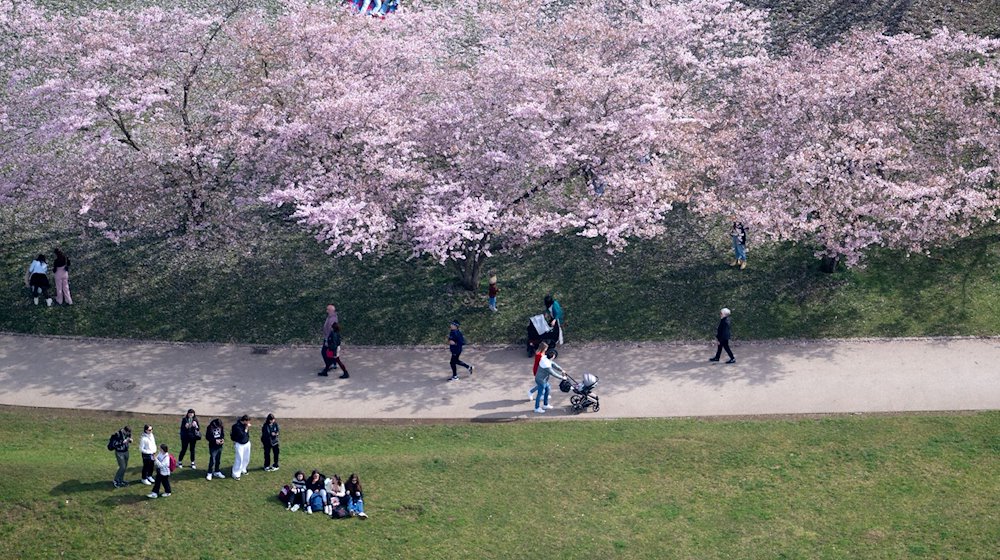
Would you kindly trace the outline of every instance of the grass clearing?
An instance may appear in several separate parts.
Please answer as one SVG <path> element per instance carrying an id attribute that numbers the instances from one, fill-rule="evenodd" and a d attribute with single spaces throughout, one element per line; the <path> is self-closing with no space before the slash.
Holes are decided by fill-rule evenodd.
<path id="1" fill-rule="evenodd" d="M 757 339 L 889 336 L 1000 335 L 1000 234 L 988 232 L 927 256 L 887 252 L 872 256 L 868 268 L 823 275 L 808 248 L 790 245 L 757 246 L 752 236 L 748 269 L 739 272 L 726 266 L 731 252 L 724 226 L 705 223 L 677 209 L 669 233 L 660 240 L 635 243 L 613 259 L 585 239 L 565 235 L 490 261 L 486 268 L 499 274 L 499 314 L 487 310 L 485 273 L 480 292 L 470 293 L 458 286 L 451 268 L 394 255 L 376 259 L 330 258 L 310 236 L 289 225 L 255 241 L 253 251 L 230 249 L 210 251 L 179 250 L 161 241 L 132 241 L 116 246 L 105 240 L 65 234 L 0 236 L 0 267 L 8 272 L 0 296 L 0 330 L 26 333 L 185 341 L 241 342 L 266 344 L 317 343 L 327 301 L 337 304 L 349 345 L 441 344 L 451 319 L 461 319 L 467 338 L 474 343 L 515 344 L 523 340 L 528 317 L 542 311 L 542 295 L 554 291 L 567 313 L 566 339 L 570 342 L 625 340 L 699 340 L 713 337 L 719 307 L 732 307 L 736 338 Z M 71 284 L 76 306 L 47 308 L 31 305 L 23 286 L 23 272 L 35 254 L 61 244 L 72 259 Z"/>
<path id="2" fill-rule="evenodd" d="M 252 453 L 253 470 L 241 481 L 204 481 L 204 471 L 179 470 L 174 476 L 174 496 L 153 501 L 145 498 L 146 486 L 110 489 L 115 458 L 103 448 L 109 434 L 123 424 L 153 423 L 159 439 L 177 450 L 176 417 L 2 407 L 0 411 L 0 446 L 4 475 L 0 479 L 0 558 L 225 558 L 334 556 L 348 558 L 831 558 L 995 558 L 1000 552 L 1000 525 L 996 517 L 1000 484 L 1000 412 L 952 416 L 844 417 L 803 420 L 736 421 L 640 420 L 386 426 L 339 424 L 317 421 L 283 421 L 283 469 L 276 473 L 261 473 L 259 446 Z M 370 520 L 334 520 L 286 512 L 273 496 L 297 468 L 362 475 Z M 134 449 L 128 479 L 136 480 L 141 459 Z M 227 446 L 222 465 L 231 465 L 232 450 Z M 208 458 L 202 445 L 198 462 Z"/>

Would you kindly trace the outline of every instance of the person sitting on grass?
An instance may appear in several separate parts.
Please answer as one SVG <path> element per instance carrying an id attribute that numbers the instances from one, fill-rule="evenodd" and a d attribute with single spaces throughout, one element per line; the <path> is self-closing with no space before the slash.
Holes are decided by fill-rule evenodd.
<path id="1" fill-rule="evenodd" d="M 345 485 L 347 496 L 347 508 L 351 514 L 361 518 L 367 518 L 364 508 L 362 486 L 357 475 L 352 473 Z"/>
<path id="2" fill-rule="evenodd" d="M 319 494 L 322 501 L 319 508 L 322 510 L 326 504 L 326 499 L 325 478 L 318 470 L 313 470 L 310 476 L 306 481 L 306 490 L 305 501 L 307 513 L 312 513 L 312 494 Z"/>
<path id="3" fill-rule="evenodd" d="M 306 487 L 306 479 L 303 471 L 296 471 L 290 485 L 291 491 L 291 495 L 286 508 L 291 511 L 298 511 L 301 505 L 305 505 Z"/>
<path id="4" fill-rule="evenodd" d="M 334 516 L 333 509 L 339 506 L 343 507 L 346 502 L 346 492 L 345 487 L 339 475 L 335 474 L 330 478 L 326 479 L 326 489 L 328 500 L 328 504 L 323 511 L 329 515 Z M 343 510 L 346 512 L 346 508 Z"/>

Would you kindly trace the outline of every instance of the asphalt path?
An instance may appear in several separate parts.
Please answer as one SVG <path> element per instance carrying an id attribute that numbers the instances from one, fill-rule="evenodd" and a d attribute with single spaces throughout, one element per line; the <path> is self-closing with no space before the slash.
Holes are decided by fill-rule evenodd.
<path id="1" fill-rule="evenodd" d="M 737 364 L 707 362 L 715 350 L 713 342 L 562 345 L 558 362 L 577 378 L 587 371 L 599 376 L 600 411 L 573 412 L 568 397 L 553 384 L 552 411 L 536 415 L 526 393 L 533 384 L 531 361 L 522 348 L 467 346 L 462 358 L 476 367 L 473 377 L 462 371 L 460 380 L 451 383 L 447 347 L 342 347 L 342 357 L 352 376 L 346 379 L 316 377 L 322 363 L 318 347 L 258 347 L 247 345 L 162 343 L 0 334 L 0 404 L 10 405 L 175 414 L 194 407 L 201 417 L 274 414 L 280 418 L 502 421 L 516 419 L 738 416 L 974 410 L 1000 409 L 1000 338 L 857 339 L 784 342 L 733 343 Z"/>

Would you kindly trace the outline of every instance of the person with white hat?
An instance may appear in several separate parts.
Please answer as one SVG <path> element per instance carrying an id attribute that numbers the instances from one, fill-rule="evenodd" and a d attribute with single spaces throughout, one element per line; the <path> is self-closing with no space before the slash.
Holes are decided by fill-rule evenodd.
<path id="1" fill-rule="evenodd" d="M 721 356 L 721 352 L 725 350 L 729 358 L 726 364 L 731 364 L 736 362 L 734 355 L 729 346 L 729 341 L 731 337 L 731 324 L 730 320 L 731 310 L 723 307 L 720 311 L 720 321 L 717 330 L 716 338 L 718 342 L 716 355 L 708 361 L 714 362 L 718 362 Z"/>

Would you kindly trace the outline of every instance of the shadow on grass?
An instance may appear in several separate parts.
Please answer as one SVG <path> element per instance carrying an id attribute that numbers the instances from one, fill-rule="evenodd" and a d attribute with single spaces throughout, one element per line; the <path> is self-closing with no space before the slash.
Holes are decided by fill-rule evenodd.
<path id="1" fill-rule="evenodd" d="M 114 490 L 111 480 L 92 481 L 84 482 L 75 479 L 62 482 L 53 488 L 49 493 L 54 496 L 61 496 L 74 494 L 83 492 L 106 491 Z"/>

